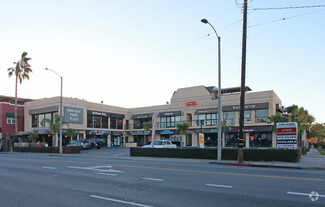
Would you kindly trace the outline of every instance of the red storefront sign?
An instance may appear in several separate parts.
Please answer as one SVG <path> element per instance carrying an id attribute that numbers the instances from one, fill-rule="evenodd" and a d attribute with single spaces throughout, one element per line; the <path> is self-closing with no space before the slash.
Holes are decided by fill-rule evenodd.
<path id="1" fill-rule="evenodd" d="M 197 102 L 195 101 L 189 101 L 191 102 L 186 102 L 186 106 L 193 106 L 197 105 Z"/>

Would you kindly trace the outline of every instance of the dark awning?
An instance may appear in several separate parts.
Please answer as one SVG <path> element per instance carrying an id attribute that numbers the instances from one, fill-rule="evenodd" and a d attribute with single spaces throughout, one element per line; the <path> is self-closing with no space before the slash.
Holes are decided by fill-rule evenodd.
<path id="1" fill-rule="evenodd" d="M 10 117 L 15 118 L 15 113 L 6 112 L 6 117 Z M 19 117 L 19 115 L 16 116 Z"/>

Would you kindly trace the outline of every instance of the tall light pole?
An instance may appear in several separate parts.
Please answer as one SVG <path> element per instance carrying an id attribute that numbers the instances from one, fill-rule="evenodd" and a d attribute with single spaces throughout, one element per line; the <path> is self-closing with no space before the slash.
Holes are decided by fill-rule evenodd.
<path id="1" fill-rule="evenodd" d="M 215 29 L 206 19 L 202 19 L 201 21 L 202 23 L 210 25 L 212 29 L 213 29 L 218 39 L 218 156 L 217 158 L 220 163 L 221 159 L 221 135 L 222 131 L 221 126 L 221 89 L 221 56 L 220 45 L 221 39 L 219 35 L 217 33 Z"/>
<path id="2" fill-rule="evenodd" d="M 53 72 L 60 77 L 61 81 L 61 86 L 60 101 L 60 124 L 59 129 L 60 127 L 59 131 L 60 135 L 60 141 L 59 139 L 60 143 L 59 150 L 60 155 L 62 155 L 62 95 L 63 81 L 63 77 L 58 74 L 58 73 L 51 69 L 47 68 L 44 69 L 47 70 L 48 70 Z"/>

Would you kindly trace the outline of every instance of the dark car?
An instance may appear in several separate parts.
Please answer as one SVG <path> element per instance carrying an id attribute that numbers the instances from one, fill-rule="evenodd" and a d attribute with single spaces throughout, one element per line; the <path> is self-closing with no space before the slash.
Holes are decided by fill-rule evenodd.
<path id="1" fill-rule="evenodd" d="M 95 148 L 100 149 L 100 147 L 103 147 L 103 141 L 102 143 L 101 139 L 97 138 L 94 138 L 90 139 L 86 139 L 85 141 L 89 143 L 90 147 L 90 149 Z"/>

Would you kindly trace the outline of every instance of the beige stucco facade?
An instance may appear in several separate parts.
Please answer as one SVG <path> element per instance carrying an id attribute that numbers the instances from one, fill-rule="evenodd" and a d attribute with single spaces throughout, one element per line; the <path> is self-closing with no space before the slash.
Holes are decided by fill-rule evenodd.
<path id="1" fill-rule="evenodd" d="M 216 142 L 217 126 L 216 116 L 218 103 L 217 92 L 216 87 L 194 86 L 196 87 L 182 88 L 175 91 L 169 104 L 154 106 L 135 108 L 125 108 L 90 102 L 83 100 L 63 97 L 63 115 L 70 126 L 63 125 L 63 129 L 72 128 L 78 130 L 78 135 L 77 139 L 83 139 L 95 136 L 100 138 L 109 146 L 115 145 L 131 147 L 147 144 L 151 139 L 151 132 L 147 132 L 143 130 L 143 123 L 152 120 L 153 113 L 157 115 L 156 123 L 157 121 L 155 139 L 168 139 L 180 146 L 198 146 L 199 141 L 198 136 L 198 132 L 204 132 L 207 146 L 215 146 Z M 245 128 L 246 147 L 258 147 L 256 143 L 255 139 L 263 139 L 268 140 L 263 144 L 259 143 L 263 147 L 275 147 L 276 143 L 275 136 L 271 129 L 271 124 L 264 120 L 265 116 L 258 118 L 265 112 L 267 117 L 273 115 L 278 111 L 282 111 L 281 101 L 277 95 L 272 91 L 263 91 L 261 92 L 247 92 L 245 102 L 245 110 L 247 110 Z M 59 113 L 60 97 L 53 97 L 27 102 L 25 105 L 25 131 L 38 131 L 49 135 L 49 125 L 41 121 L 42 117 L 50 117 L 50 114 Z M 239 107 L 240 93 L 237 91 L 226 91 L 222 95 L 222 121 L 227 121 L 228 130 L 223 133 L 223 146 L 228 147 L 235 146 L 239 122 Z M 186 138 L 178 134 L 176 124 L 181 122 L 188 122 L 190 127 Z M 199 126 L 197 120 L 204 120 L 204 126 Z"/>

